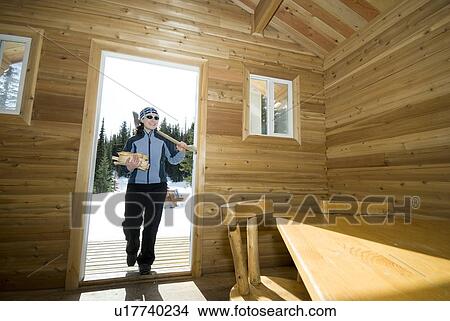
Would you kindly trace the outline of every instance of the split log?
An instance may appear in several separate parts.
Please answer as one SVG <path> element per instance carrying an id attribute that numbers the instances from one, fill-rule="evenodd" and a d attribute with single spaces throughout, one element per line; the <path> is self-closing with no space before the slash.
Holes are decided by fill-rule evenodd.
<path id="1" fill-rule="evenodd" d="M 139 170 L 143 170 L 144 171 L 149 169 L 149 160 L 148 155 L 147 155 L 140 153 L 122 152 L 118 152 L 119 157 L 115 156 L 111 156 L 114 161 L 114 165 L 121 165 L 125 166 L 126 165 L 126 161 L 134 155 L 137 155 L 139 159 L 141 162 L 138 168 Z"/>

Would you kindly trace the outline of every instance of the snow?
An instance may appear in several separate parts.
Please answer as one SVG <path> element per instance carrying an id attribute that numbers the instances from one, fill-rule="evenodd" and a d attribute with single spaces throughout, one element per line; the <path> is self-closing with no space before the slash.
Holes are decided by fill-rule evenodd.
<path id="1" fill-rule="evenodd" d="M 88 241 L 124 240 L 124 236 L 121 224 L 124 218 L 124 211 L 125 205 L 124 200 L 128 179 L 124 177 L 116 179 L 116 192 L 96 194 L 92 195 L 92 211 L 89 217 L 89 224 Z M 158 232 L 157 237 L 171 237 L 190 236 L 192 225 L 192 216 L 190 212 L 186 213 L 185 206 L 185 202 L 178 202 L 176 207 L 171 208 L 171 203 L 167 202 L 164 208 L 161 221 Z M 168 181 L 168 188 L 178 190 L 179 194 L 188 199 L 192 192 L 191 186 L 186 182 L 174 182 Z M 112 206 L 112 201 L 119 203 L 113 208 L 108 208 L 108 215 L 106 215 L 106 206 Z"/>
<path id="2" fill-rule="evenodd" d="M 121 192 L 126 192 L 127 187 L 128 179 L 127 177 L 118 177 L 120 178 L 116 178 L 116 191 Z"/>
<path id="3" fill-rule="evenodd" d="M 168 188 L 171 189 L 177 189 L 180 194 L 186 194 L 190 195 L 192 191 L 192 188 L 189 183 L 185 181 L 179 182 L 173 182 L 169 180 L 168 181 Z"/>
<path id="4" fill-rule="evenodd" d="M 190 186 L 189 182 L 184 181 L 180 182 L 172 182 L 169 178 L 168 181 L 168 188 L 171 189 L 176 189 L 181 194 L 185 194 L 190 195 L 192 191 L 192 187 Z M 126 177 L 118 177 L 120 178 L 116 178 L 116 191 L 119 192 L 126 192 L 128 182 L 128 178 Z"/>

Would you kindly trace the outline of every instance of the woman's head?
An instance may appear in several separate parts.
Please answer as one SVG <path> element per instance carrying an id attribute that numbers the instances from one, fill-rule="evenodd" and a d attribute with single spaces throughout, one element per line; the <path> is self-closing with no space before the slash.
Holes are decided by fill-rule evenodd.
<path id="1" fill-rule="evenodd" d="M 157 111 L 155 108 L 151 107 L 147 107 L 140 111 L 140 121 L 146 129 L 151 130 L 156 129 L 158 125 L 159 120 L 159 116 Z"/>

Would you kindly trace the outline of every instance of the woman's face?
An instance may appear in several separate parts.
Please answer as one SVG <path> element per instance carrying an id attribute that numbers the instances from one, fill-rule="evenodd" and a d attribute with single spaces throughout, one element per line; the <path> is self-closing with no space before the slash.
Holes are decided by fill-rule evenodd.
<path id="1" fill-rule="evenodd" d="M 159 116 L 155 114 L 151 113 L 151 114 L 146 115 L 143 120 L 144 127 L 149 130 L 152 130 L 157 128 L 159 120 Z"/>

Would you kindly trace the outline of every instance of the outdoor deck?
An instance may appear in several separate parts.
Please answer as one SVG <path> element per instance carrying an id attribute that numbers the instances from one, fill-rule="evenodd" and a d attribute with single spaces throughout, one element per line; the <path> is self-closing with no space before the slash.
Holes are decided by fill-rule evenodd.
<path id="1" fill-rule="evenodd" d="M 112 241 L 93 241 L 88 243 L 86 258 L 85 276 L 84 281 L 91 281 L 105 279 L 127 277 L 139 275 L 137 263 L 134 267 L 128 267 L 126 263 L 126 254 L 125 250 L 126 244 L 126 240 L 114 240 Z M 159 274 L 164 273 L 190 271 L 190 261 L 189 254 L 190 252 L 188 235 L 181 237 L 171 237 L 157 238 L 155 247 L 156 257 L 154 264 L 152 266 L 152 273 L 155 272 Z"/>

